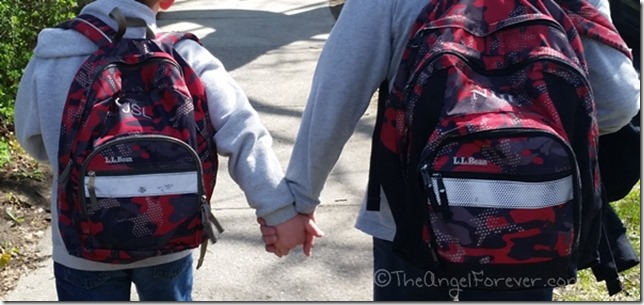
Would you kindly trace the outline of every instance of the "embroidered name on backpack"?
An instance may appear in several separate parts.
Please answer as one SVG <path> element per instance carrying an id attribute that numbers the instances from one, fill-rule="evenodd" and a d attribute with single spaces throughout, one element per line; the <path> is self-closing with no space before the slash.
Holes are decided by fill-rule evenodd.
<path id="1" fill-rule="evenodd" d="M 152 119 L 152 117 L 148 115 L 145 111 L 146 110 L 137 104 L 128 102 L 122 103 L 120 102 L 118 98 L 117 98 L 115 102 L 118 107 L 120 108 L 123 113 L 131 113 L 133 116 L 138 117 L 143 117 L 148 119 Z"/>
<path id="2" fill-rule="evenodd" d="M 478 98 L 481 97 L 485 100 L 490 99 L 497 99 L 502 101 L 506 101 L 512 104 L 516 104 L 517 103 L 516 99 L 513 95 L 509 94 L 494 92 L 481 88 L 480 90 L 476 89 L 472 90 L 472 97 L 473 101 L 478 101 Z"/>

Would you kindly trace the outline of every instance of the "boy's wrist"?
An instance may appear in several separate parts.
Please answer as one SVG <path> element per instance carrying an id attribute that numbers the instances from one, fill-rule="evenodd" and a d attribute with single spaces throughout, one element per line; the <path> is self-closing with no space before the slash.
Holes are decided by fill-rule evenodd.
<path id="1" fill-rule="evenodd" d="M 294 217 L 299 213 L 295 209 L 295 204 L 290 204 L 283 207 L 268 214 L 264 215 L 257 215 L 265 220 L 267 226 L 273 226 L 278 225 L 287 221 Z"/>

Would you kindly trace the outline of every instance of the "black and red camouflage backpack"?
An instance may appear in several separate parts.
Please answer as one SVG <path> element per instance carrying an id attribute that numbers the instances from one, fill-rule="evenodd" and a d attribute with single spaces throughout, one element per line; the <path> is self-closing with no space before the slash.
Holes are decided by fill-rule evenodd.
<path id="1" fill-rule="evenodd" d="M 72 82 L 64 109 L 59 146 L 58 199 L 58 226 L 67 250 L 70 254 L 84 259 L 111 264 L 122 264 L 202 246 L 201 264 L 208 240 L 216 242 L 215 228 L 220 234 L 223 230 L 211 212 L 209 203 L 214 187 L 218 165 L 217 152 L 213 137 L 215 131 L 209 119 L 205 90 L 198 76 L 174 50 L 173 45 L 183 39 L 199 40 L 190 33 L 162 33 L 157 36 L 148 28 L 146 39 L 127 39 L 122 37 L 128 25 L 147 27 L 142 20 L 123 16 L 117 8 L 109 16 L 119 23 L 118 33 L 99 19 L 90 15 L 81 15 L 59 26 L 79 31 L 99 47 L 81 66 Z"/>
<path id="2" fill-rule="evenodd" d="M 610 22 L 586 2 L 542 0 L 431 0 L 416 20 L 391 92 L 381 105 L 374 139 L 368 209 L 377 209 L 380 185 L 388 200 L 396 225 L 393 251 L 413 265 L 430 272 L 424 279 L 427 285 L 475 289 L 518 289 L 562 286 L 576 282 L 576 271 L 597 264 L 600 223 L 600 180 L 597 163 L 597 128 L 595 108 L 580 36 L 584 35 L 616 48 L 630 56 L 630 52 Z"/>

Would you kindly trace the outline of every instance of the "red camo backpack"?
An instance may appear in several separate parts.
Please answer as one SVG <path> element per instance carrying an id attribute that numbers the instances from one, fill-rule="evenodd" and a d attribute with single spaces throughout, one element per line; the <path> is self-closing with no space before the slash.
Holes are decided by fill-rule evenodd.
<path id="1" fill-rule="evenodd" d="M 163 33 L 156 35 L 148 28 L 146 39 L 128 39 L 123 37 L 127 26 L 148 27 L 142 20 L 126 17 L 116 7 L 109 16 L 120 24 L 117 32 L 92 15 L 81 15 L 59 26 L 80 32 L 99 47 L 81 66 L 72 82 L 64 109 L 59 146 L 59 164 L 57 198 L 58 206 L 58 226 L 67 250 L 70 254 L 84 259 L 111 264 L 125 264 L 151 257 L 203 246 L 197 268 L 201 265 L 208 241 L 216 242 L 216 234 L 224 231 L 211 212 L 209 204 L 215 183 L 218 164 L 217 152 L 213 136 L 215 131 L 209 118 L 205 89 L 197 75 L 173 48 L 174 44 L 184 39 L 200 40 L 190 33 Z"/>
<path id="2" fill-rule="evenodd" d="M 381 96 L 374 138 L 370 176 L 368 209 L 377 211 L 381 186 L 389 203 L 396 225 L 394 251 L 409 263 L 431 273 L 426 279 L 436 286 L 456 286 L 466 289 L 502 290 L 565 286 L 576 282 L 576 271 L 597 264 L 601 214 L 600 177 L 597 162 L 597 127 L 595 107 L 580 36 L 584 35 L 618 49 L 630 57 L 630 52 L 609 20 L 585 1 L 523 0 L 430 0 L 414 23 L 391 93 Z"/>

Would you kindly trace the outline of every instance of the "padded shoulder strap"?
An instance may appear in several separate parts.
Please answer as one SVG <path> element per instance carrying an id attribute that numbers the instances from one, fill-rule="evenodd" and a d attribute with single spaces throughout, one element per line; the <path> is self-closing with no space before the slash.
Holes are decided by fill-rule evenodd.
<path id="1" fill-rule="evenodd" d="M 632 54 L 631 50 L 624 41 L 611 21 L 596 8 L 585 0 L 555 0 L 561 6 L 571 19 L 575 27 L 580 34 L 594 40 L 612 47 L 623 53 L 632 60 Z"/>
<path id="2" fill-rule="evenodd" d="M 156 34 L 156 40 L 163 44 L 167 44 L 173 46 L 180 41 L 187 39 L 193 40 L 200 43 L 199 38 L 195 35 L 189 32 L 161 32 Z"/>
<path id="3" fill-rule="evenodd" d="M 384 80 L 379 87 L 377 116 L 372 139 L 372 147 L 371 151 L 369 172 L 368 189 L 368 196 L 366 208 L 369 211 L 379 211 L 381 198 L 380 193 L 381 184 L 380 183 L 380 175 L 378 162 L 380 162 L 378 152 L 377 144 L 380 139 L 380 132 L 384 119 L 384 112 L 385 106 L 389 93 L 389 84 L 388 80 Z"/>
<path id="4" fill-rule="evenodd" d="M 189 32 L 161 32 L 156 34 L 156 40 L 164 51 L 175 56 L 175 59 L 178 55 L 174 50 L 174 46 L 179 42 L 183 40 L 189 39 L 198 42 L 196 43 L 201 43 L 197 36 Z"/>
<path id="5" fill-rule="evenodd" d="M 82 14 L 58 26 L 59 28 L 68 29 L 72 29 L 84 35 L 98 46 L 100 47 L 108 44 L 112 42 L 112 38 L 118 33 L 98 18 L 87 14 Z"/>

